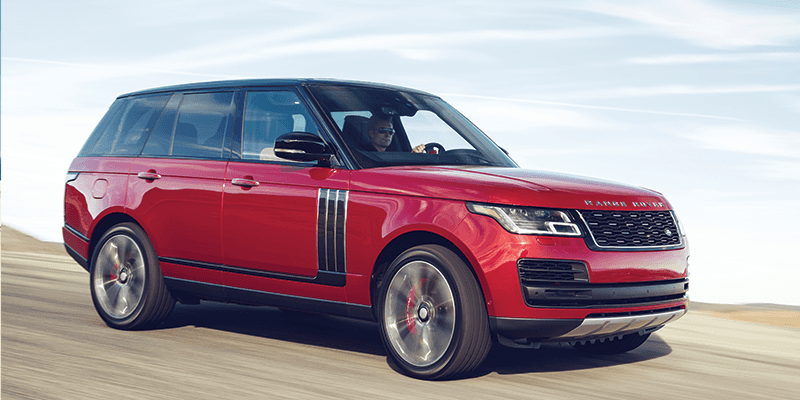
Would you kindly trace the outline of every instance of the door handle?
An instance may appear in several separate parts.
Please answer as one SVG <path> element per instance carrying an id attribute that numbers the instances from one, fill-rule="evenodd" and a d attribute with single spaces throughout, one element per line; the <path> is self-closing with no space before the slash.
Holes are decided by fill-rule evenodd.
<path id="1" fill-rule="evenodd" d="M 153 171 L 149 171 L 147 172 L 142 172 L 138 173 L 137 177 L 141 179 L 150 180 L 160 179 L 161 175 Z"/>
<path id="2" fill-rule="evenodd" d="M 232 179 L 231 183 L 236 186 L 249 187 L 257 186 L 261 183 L 257 181 L 252 179 L 234 178 L 236 179 Z"/>

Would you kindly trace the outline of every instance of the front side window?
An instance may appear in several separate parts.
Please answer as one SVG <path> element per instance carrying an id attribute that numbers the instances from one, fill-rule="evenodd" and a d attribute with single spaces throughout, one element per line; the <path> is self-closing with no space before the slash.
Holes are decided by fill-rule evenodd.
<path id="1" fill-rule="evenodd" d="M 280 158 L 275 155 L 273 150 L 275 141 L 281 135 L 292 132 L 305 132 L 318 134 L 317 126 L 298 96 L 293 91 L 283 90 L 276 90 L 272 91 L 250 91 L 246 93 L 242 141 L 242 159 L 250 160 L 293 162 L 289 160 Z"/>
<path id="2" fill-rule="evenodd" d="M 403 165 L 463 165 L 517 167 L 515 163 L 477 128 L 444 101 L 437 97 L 418 92 L 359 86 L 309 85 L 308 89 L 338 128 L 344 142 L 351 151 L 357 163 L 363 168 Z"/>

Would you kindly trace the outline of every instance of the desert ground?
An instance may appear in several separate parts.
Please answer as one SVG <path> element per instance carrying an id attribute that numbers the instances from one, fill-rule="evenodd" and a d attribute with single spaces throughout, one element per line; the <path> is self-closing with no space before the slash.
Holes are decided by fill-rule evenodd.
<path id="1" fill-rule="evenodd" d="M 251 307 L 203 302 L 199 305 L 178 305 L 163 325 L 149 331 L 116 331 L 106 326 L 93 309 L 88 286 L 88 274 L 65 253 L 62 243 L 44 243 L 3 225 L 2 231 L 2 399 L 284 398 L 455 398 L 625 399 L 630 398 L 667 399 L 797 399 L 800 392 L 800 308 L 774 305 L 728 305 L 693 302 L 689 314 L 652 335 L 643 346 L 626 354 L 610 356 L 589 356 L 569 347 L 548 344 L 539 349 L 509 349 L 496 344 L 484 364 L 470 376 L 446 382 L 426 382 L 407 378 L 394 370 L 383 350 L 375 323 L 321 315 L 285 313 L 270 307 Z"/>

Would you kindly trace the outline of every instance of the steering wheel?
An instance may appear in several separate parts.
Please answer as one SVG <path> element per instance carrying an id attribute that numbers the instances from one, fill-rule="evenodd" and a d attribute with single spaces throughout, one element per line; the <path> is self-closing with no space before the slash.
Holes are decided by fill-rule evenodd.
<path id="1" fill-rule="evenodd" d="M 444 147 L 440 144 L 436 142 L 432 142 L 425 144 L 425 148 L 424 151 L 429 154 L 431 151 L 436 150 L 436 154 L 441 154 L 445 152 L 446 151 Z"/>

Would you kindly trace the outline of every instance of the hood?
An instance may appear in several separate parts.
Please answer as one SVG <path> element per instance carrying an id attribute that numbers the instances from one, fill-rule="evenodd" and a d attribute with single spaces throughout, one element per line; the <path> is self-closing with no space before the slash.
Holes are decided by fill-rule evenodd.
<path id="1" fill-rule="evenodd" d="M 391 167 L 351 171 L 351 190 L 403 195 L 430 197 L 498 204 L 576 209 L 667 210 L 672 208 L 660 193 L 646 189 L 613 182 L 565 174 L 513 168 L 424 166 L 426 167 Z"/>

